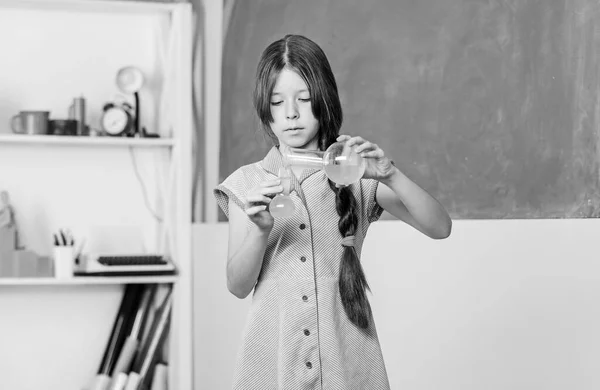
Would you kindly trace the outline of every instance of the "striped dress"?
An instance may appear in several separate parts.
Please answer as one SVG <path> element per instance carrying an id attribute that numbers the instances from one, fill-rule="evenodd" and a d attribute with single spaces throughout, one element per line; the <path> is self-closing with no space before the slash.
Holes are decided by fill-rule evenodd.
<path id="1" fill-rule="evenodd" d="M 339 267 L 343 250 L 338 225 L 339 218 L 335 205 L 335 194 L 330 188 L 323 170 L 305 170 L 300 178 L 292 177 L 292 198 L 296 209 L 294 217 L 276 220 L 269 238 L 260 274 L 255 288 L 236 363 L 233 385 L 234 390 L 293 390 L 297 389 L 342 390 L 385 390 L 390 388 L 380 346 L 374 324 L 365 330 L 358 328 L 349 321 L 342 305 L 338 287 Z M 263 161 L 241 167 L 215 188 L 214 193 L 220 207 L 229 216 L 228 203 L 230 199 L 243 209 L 243 199 L 248 191 L 262 181 L 275 179 L 283 160 L 279 150 L 273 146 Z M 363 179 L 351 187 L 358 204 L 358 226 L 355 235 L 355 248 L 359 255 L 370 223 L 379 219 L 383 210 L 375 200 L 378 181 Z M 253 223 L 248 219 L 248 228 Z"/>

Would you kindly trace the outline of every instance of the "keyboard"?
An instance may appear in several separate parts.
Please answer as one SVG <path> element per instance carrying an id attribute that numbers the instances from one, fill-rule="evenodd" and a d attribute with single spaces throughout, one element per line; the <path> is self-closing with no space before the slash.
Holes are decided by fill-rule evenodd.
<path id="1" fill-rule="evenodd" d="M 158 254 L 133 254 L 111 255 L 89 254 L 82 257 L 81 261 L 75 265 L 75 275 L 80 276 L 115 276 L 138 275 L 169 275 L 176 273 L 176 268 L 172 261 L 166 256 Z"/>
<path id="2" fill-rule="evenodd" d="M 113 256 L 105 255 L 103 256 L 98 256 L 97 262 L 101 264 L 108 266 L 117 266 L 140 265 L 148 265 L 167 264 L 167 262 L 162 255 L 123 255 Z"/>

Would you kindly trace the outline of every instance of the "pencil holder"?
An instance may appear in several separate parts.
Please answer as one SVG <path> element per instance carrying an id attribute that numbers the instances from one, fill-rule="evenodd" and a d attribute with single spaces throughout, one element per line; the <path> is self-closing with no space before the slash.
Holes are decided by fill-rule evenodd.
<path id="1" fill-rule="evenodd" d="M 55 246 L 53 251 L 54 267 L 54 277 L 60 279 L 64 279 L 73 277 L 74 265 L 74 248 L 71 246 Z"/>

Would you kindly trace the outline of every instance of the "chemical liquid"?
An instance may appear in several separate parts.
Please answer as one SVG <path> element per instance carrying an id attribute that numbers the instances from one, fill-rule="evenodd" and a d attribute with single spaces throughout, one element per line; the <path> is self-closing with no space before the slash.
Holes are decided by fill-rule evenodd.
<path id="1" fill-rule="evenodd" d="M 279 173 L 279 177 L 281 184 L 283 188 L 283 192 L 275 196 L 271 201 L 269 205 L 269 211 L 274 218 L 284 218 L 291 217 L 295 211 L 295 207 L 293 201 L 289 195 L 291 183 L 291 179 L 288 175 L 290 174 L 285 169 L 281 169 Z"/>
<path id="2" fill-rule="evenodd" d="M 295 208 L 293 201 L 289 195 L 285 195 L 279 194 L 274 197 L 269 204 L 269 211 L 274 218 L 285 218 L 290 217 L 294 214 Z"/>
<path id="3" fill-rule="evenodd" d="M 325 165 L 324 168 L 326 174 L 329 179 L 335 183 L 341 185 L 349 185 L 358 181 L 362 178 L 365 170 L 365 166 L 364 163 L 359 165 Z"/>
<path id="4" fill-rule="evenodd" d="M 331 145 L 325 153 L 323 157 L 323 169 L 330 180 L 339 185 L 349 185 L 358 181 L 362 178 L 365 170 L 365 161 L 360 155 L 355 152 L 355 147 L 348 147 L 346 143 L 342 142 L 338 142 Z"/>

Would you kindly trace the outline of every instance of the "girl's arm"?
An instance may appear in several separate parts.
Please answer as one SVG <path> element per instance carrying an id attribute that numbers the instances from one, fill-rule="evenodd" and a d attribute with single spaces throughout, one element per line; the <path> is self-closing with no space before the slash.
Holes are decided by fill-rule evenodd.
<path id="1" fill-rule="evenodd" d="M 258 278 L 261 268 L 263 259 L 267 245 L 267 241 L 271 228 L 263 229 L 254 224 L 251 225 L 250 229 L 247 228 L 248 215 L 237 205 L 231 200 L 229 203 L 229 235 L 228 258 L 226 270 L 227 278 L 227 286 L 229 291 L 238 298 L 243 299 L 247 297 L 254 287 Z"/>
<path id="2" fill-rule="evenodd" d="M 356 145 L 356 152 L 365 158 L 366 166 L 363 178 L 374 179 L 385 185 L 379 185 L 376 194 L 376 200 L 381 207 L 397 218 L 404 221 L 431 238 L 440 239 L 447 238 L 451 232 L 452 222 L 446 211 L 440 203 L 423 189 L 412 181 L 393 165 L 379 146 L 360 137 L 351 137 L 347 135 L 341 135 L 336 140 L 341 141 L 347 141 L 348 146 Z"/>
<path id="3" fill-rule="evenodd" d="M 418 230 L 430 237 L 436 239 L 442 239 L 446 238 L 450 235 L 452 226 L 452 221 L 444 208 L 437 200 L 407 177 L 399 170 L 394 166 L 391 173 L 388 177 L 380 179 L 380 184 L 385 184 L 378 186 L 376 194 L 376 200 L 381 207 L 397 218 L 404 221 Z"/>
<path id="4" fill-rule="evenodd" d="M 267 208 L 273 196 L 283 191 L 280 179 L 267 180 L 260 183 L 247 193 L 243 203 L 244 211 L 230 198 L 229 203 L 229 235 L 228 258 L 226 270 L 227 276 L 227 285 L 230 292 L 240 299 L 245 298 L 253 289 L 260 273 L 269 235 L 274 225 L 274 220 Z M 252 222 L 249 229 L 248 219 Z"/>

